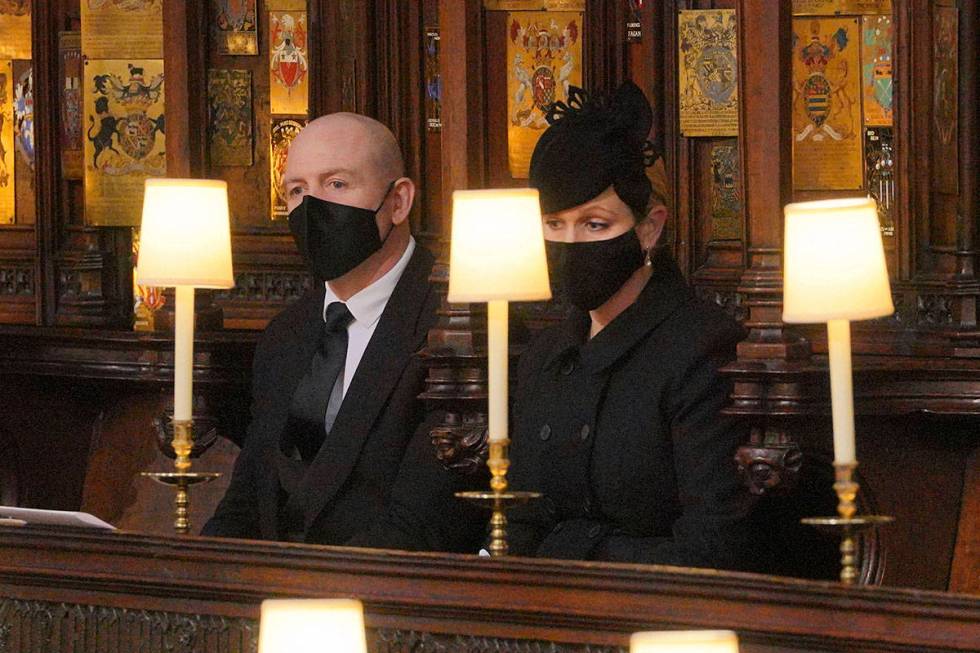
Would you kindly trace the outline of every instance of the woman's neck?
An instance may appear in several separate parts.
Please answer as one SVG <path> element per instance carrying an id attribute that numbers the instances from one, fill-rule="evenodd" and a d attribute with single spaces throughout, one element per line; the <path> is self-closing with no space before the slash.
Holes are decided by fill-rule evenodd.
<path id="1" fill-rule="evenodd" d="M 635 302 L 651 277 L 652 267 L 648 265 L 643 265 L 635 271 L 619 289 L 603 304 L 590 312 L 591 322 L 589 338 L 594 337 L 625 310 Z"/>

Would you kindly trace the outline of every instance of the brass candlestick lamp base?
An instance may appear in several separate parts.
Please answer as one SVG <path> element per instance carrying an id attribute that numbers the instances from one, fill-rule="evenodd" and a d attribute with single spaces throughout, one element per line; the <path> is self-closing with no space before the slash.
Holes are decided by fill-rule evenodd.
<path id="1" fill-rule="evenodd" d="M 821 530 L 840 535 L 841 568 L 840 577 L 841 582 L 848 585 L 854 585 L 858 578 L 858 562 L 856 536 L 863 531 L 892 522 L 894 518 L 890 516 L 876 515 L 855 516 L 856 512 L 855 498 L 859 490 L 859 484 L 853 480 L 853 473 L 858 463 L 835 464 L 836 481 L 833 487 L 838 496 L 838 517 L 821 517 L 805 518 L 800 521 L 804 524 L 815 526 Z"/>
<path id="2" fill-rule="evenodd" d="M 510 463 L 508 455 L 509 438 L 490 442 L 489 447 L 490 451 L 487 463 L 492 475 L 490 483 L 491 491 L 487 492 L 483 491 L 457 492 L 455 496 L 492 510 L 489 552 L 493 557 L 504 556 L 508 554 L 506 511 L 515 506 L 523 504 L 532 499 L 539 498 L 542 494 L 535 492 L 507 492 L 506 474 Z"/>
<path id="3" fill-rule="evenodd" d="M 172 445 L 176 456 L 174 464 L 176 472 L 144 472 L 140 475 L 153 479 L 159 483 L 176 487 L 174 530 L 179 535 L 188 534 L 190 530 L 189 509 L 189 487 L 196 484 L 209 482 L 221 476 L 218 472 L 190 472 L 191 464 L 190 453 L 193 446 L 192 428 L 193 420 L 173 420 L 174 435 Z"/>

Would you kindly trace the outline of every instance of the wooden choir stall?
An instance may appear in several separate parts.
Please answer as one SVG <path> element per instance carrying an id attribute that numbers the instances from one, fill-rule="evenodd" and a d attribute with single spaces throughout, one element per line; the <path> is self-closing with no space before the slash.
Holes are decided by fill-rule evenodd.
<path id="1" fill-rule="evenodd" d="M 980 6 L 967 0 L 0 0 L 0 505 L 87 512 L 118 527 L 118 532 L 0 526 L 0 651 L 256 651 L 260 602 L 267 598 L 356 597 L 364 602 L 369 651 L 626 651 L 631 631 L 668 629 L 732 629 L 744 651 L 980 651 L 980 339 L 976 234 L 980 221 Z M 141 475 L 173 469 L 174 291 L 135 283 L 143 180 L 155 176 L 227 181 L 235 287 L 196 292 L 193 374 L 194 470 L 223 475 L 190 491 L 191 533 L 197 533 L 225 491 L 248 424 L 252 359 L 261 330 L 314 283 L 292 241 L 281 183 L 289 142 L 311 118 L 346 110 L 377 118 L 394 132 L 417 190 L 410 217 L 414 238 L 438 257 L 431 281 L 443 295 L 437 321 L 420 355 L 426 368 L 425 408 L 441 420 L 431 429 L 431 454 L 455 474 L 481 474 L 488 456 L 486 305 L 446 300 L 453 190 L 526 187 L 529 155 L 542 129 L 533 115 L 538 98 L 561 99 L 569 84 L 608 93 L 628 79 L 652 102 L 651 141 L 662 156 L 662 189 L 670 215 L 663 239 L 699 298 L 719 305 L 747 329 L 734 360 L 722 369 L 735 385 L 725 412 L 748 422 L 752 432 L 736 454 L 740 475 L 761 506 L 752 528 L 776 534 L 781 552 L 772 576 L 674 567 L 357 549 L 173 535 L 174 491 Z M 875 198 L 895 312 L 851 325 L 859 514 L 891 515 L 895 522 L 862 534 L 857 586 L 838 583 L 838 539 L 800 523 L 803 517 L 836 515 L 827 329 L 783 322 L 783 208 L 787 203 L 870 195 Z M 512 364 L 533 334 L 561 319 L 568 307 L 558 301 L 511 305 Z M 545 69 L 546 92 L 521 80 Z"/>

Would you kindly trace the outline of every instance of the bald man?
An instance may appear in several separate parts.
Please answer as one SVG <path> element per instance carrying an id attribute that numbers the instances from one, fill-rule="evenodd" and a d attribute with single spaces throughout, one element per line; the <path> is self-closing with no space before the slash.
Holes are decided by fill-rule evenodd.
<path id="1" fill-rule="evenodd" d="M 318 285 L 271 321 L 258 346 L 253 365 L 252 420 L 228 490 L 202 535 L 419 550 L 473 551 L 483 533 L 480 517 L 452 494 L 481 481 L 462 478 L 444 470 L 432 452 L 419 395 L 423 391 L 424 371 L 417 356 L 434 321 L 438 298 L 428 280 L 434 261 L 432 255 L 414 241 L 407 221 L 416 190 L 412 180 L 406 177 L 400 149 L 392 133 L 379 122 L 357 114 L 337 113 L 313 120 L 292 142 L 284 175 L 290 231 Z"/>

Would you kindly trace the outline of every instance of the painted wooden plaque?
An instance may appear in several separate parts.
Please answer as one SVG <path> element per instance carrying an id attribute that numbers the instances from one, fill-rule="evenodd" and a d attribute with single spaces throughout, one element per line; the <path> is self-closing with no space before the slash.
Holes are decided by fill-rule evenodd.
<path id="1" fill-rule="evenodd" d="M 270 112 L 274 115 L 306 116 L 308 112 L 309 76 L 307 13 L 303 11 L 269 11 Z"/>
<path id="2" fill-rule="evenodd" d="M 31 16 L 32 0 L 0 0 L 0 59 L 20 59 L 27 60 L 32 58 Z"/>
<path id="3" fill-rule="evenodd" d="M 861 20 L 862 31 L 861 54 L 864 124 L 868 126 L 891 126 L 893 122 L 893 81 L 892 72 L 893 50 L 893 30 L 891 16 L 864 16 Z"/>
<path id="4" fill-rule="evenodd" d="M 440 131 L 442 126 L 441 115 L 442 83 L 440 67 L 440 33 L 438 28 L 426 28 L 425 33 L 425 96 L 426 126 L 429 131 Z"/>
<path id="5" fill-rule="evenodd" d="M 162 14 L 163 0 L 81 0 L 82 53 L 89 59 L 163 59 L 163 25 Z"/>
<path id="6" fill-rule="evenodd" d="M 83 170 L 82 83 L 83 67 L 81 53 L 81 41 L 80 32 L 60 32 L 59 39 L 61 94 L 60 102 L 61 113 L 60 136 L 62 171 L 62 176 L 69 179 L 82 179 L 84 175 Z"/>
<path id="7" fill-rule="evenodd" d="M 680 127 L 684 136 L 734 136 L 738 134 L 738 109 L 735 11 L 730 9 L 680 11 L 678 19 L 678 44 Z"/>
<path id="8" fill-rule="evenodd" d="M 798 15 L 825 15 L 829 16 L 847 14 L 892 14 L 892 0 L 793 0 L 793 14 Z"/>
<path id="9" fill-rule="evenodd" d="M 88 60 L 84 67 L 84 100 L 86 135 L 84 144 L 85 220 L 89 225 L 136 226 L 140 223 L 144 183 L 145 178 L 166 176 L 163 61 L 157 60 Z"/>
<path id="10" fill-rule="evenodd" d="M 209 123 L 208 128 L 210 155 L 210 163 L 217 166 L 250 166 L 253 162 L 253 127 L 252 104 L 251 71 L 245 70 L 211 69 L 208 74 Z"/>
<path id="11" fill-rule="evenodd" d="M 737 240 L 742 238 L 742 218 L 740 192 L 741 187 L 739 150 L 736 139 L 727 139 L 712 146 L 711 153 L 711 240 Z"/>
<path id="12" fill-rule="evenodd" d="M 219 54 L 236 55 L 258 55 L 257 18 L 257 0 L 212 0 L 212 8 L 213 26 L 217 48 Z"/>
<path id="13" fill-rule="evenodd" d="M 859 61 L 860 34 L 858 18 L 795 18 L 793 23 L 793 184 L 795 189 L 815 190 L 858 189 L 863 187 L 864 176 L 862 151 L 861 76 Z"/>
<path id="14" fill-rule="evenodd" d="M 288 217 L 287 201 L 283 186 L 283 178 L 290 143 L 303 128 L 307 121 L 290 119 L 273 119 L 271 127 L 270 170 L 271 202 L 271 216 L 274 221 Z"/>
<path id="15" fill-rule="evenodd" d="M 15 222 L 15 180 L 13 114 L 13 68 L 11 60 L 0 60 L 0 224 L 11 224 Z"/>
<path id="16" fill-rule="evenodd" d="M 586 9 L 586 0 L 484 0 L 484 8 L 488 10 L 517 11 L 569 11 L 584 12 Z"/>
<path id="17" fill-rule="evenodd" d="M 548 125 L 544 110 L 553 102 L 567 100 L 569 86 L 582 86 L 582 14 L 573 12 L 512 12 L 507 17 L 507 71 L 508 159 L 510 174 L 515 178 L 527 178 L 531 156 L 539 138 Z"/>

